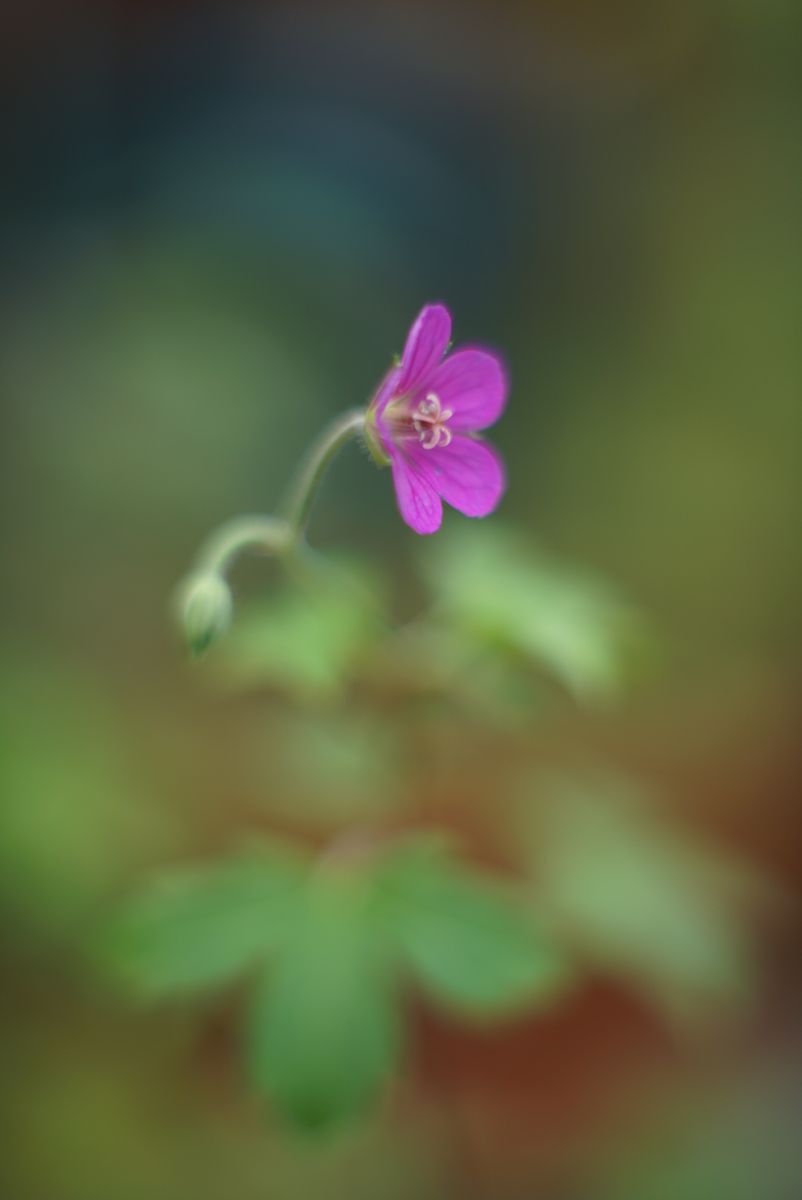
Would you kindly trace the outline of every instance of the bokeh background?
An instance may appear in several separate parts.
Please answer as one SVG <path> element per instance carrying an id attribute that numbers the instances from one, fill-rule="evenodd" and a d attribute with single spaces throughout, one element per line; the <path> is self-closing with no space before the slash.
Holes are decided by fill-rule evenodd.
<path id="1" fill-rule="evenodd" d="M 386 2 L 28 4 L 11 0 L 2 15 L 3 164 L 0 368 L 4 412 L 1 834 L 3 1195 L 15 1200 L 487 1197 L 496 1200 L 790 1200 L 802 1194 L 799 877 L 802 428 L 798 321 L 802 303 L 799 6 L 782 0 Z M 706 854 L 706 870 L 738 875 L 750 903 L 708 927 L 693 968 L 685 952 L 706 912 L 684 908 L 683 868 L 670 868 L 656 938 L 679 938 L 658 996 L 644 989 L 637 945 L 623 971 L 594 969 L 551 1011 L 476 1030 L 413 1000 L 406 1066 L 375 1112 L 330 1138 L 296 1136 L 243 1079 L 238 994 L 143 1011 L 123 1004 L 86 965 L 86 935 L 117 896 L 168 862 L 222 853 L 252 830 L 282 831 L 314 845 L 353 822 L 417 818 L 458 829 L 472 857 L 516 870 L 506 790 L 543 767 L 635 778 L 682 840 L 616 838 L 592 908 L 625 872 L 624 919 L 651 904 L 649 852 Z M 327 418 L 368 398 L 421 303 L 440 298 L 453 309 L 457 340 L 497 345 L 510 363 L 512 401 L 494 437 L 508 463 L 510 487 L 497 521 L 552 555 L 609 579 L 650 625 L 650 654 L 612 704 L 553 694 L 507 721 L 474 705 L 412 721 L 403 705 L 357 703 L 352 694 L 231 677 L 187 660 L 169 616 L 169 596 L 208 529 L 230 514 L 274 508 L 302 449 Z M 440 543 L 419 541 L 398 519 L 388 478 L 350 448 L 336 462 L 313 514 L 312 541 L 358 554 L 383 578 L 396 621 L 415 617 Z M 748 1001 L 737 1013 L 706 972 L 718 934 L 748 943 Z M 704 1020 L 675 1020 L 670 964 L 706 993 Z M 268 565 L 250 561 L 235 576 L 239 597 L 257 599 L 276 583 Z M 577 867 L 582 882 L 594 873 L 593 837 Z"/>

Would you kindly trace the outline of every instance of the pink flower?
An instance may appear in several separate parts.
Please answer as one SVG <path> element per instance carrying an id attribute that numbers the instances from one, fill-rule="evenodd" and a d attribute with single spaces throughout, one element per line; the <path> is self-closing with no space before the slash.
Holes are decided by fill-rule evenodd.
<path id="1" fill-rule="evenodd" d="M 368 408 L 365 427 L 371 450 L 380 461 L 391 466 L 399 510 L 405 522 L 419 534 L 436 533 L 442 522 L 442 500 L 469 517 L 485 517 L 497 506 L 505 487 L 504 469 L 497 452 L 473 435 L 496 422 L 505 405 L 508 383 L 500 361 L 492 354 L 479 348 L 463 348 L 446 357 L 451 335 L 451 316 L 443 305 L 424 306 L 409 332 L 401 361 L 387 373 Z"/>

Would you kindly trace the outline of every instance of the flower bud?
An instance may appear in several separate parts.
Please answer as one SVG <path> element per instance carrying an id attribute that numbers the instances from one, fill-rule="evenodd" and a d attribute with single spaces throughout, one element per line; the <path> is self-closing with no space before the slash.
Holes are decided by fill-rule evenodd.
<path id="1" fill-rule="evenodd" d="M 191 652 L 195 655 L 201 655 L 226 631 L 230 623 L 233 606 L 231 591 L 225 580 L 219 574 L 209 573 L 190 577 L 183 586 L 179 594 L 179 618 L 185 638 Z"/>

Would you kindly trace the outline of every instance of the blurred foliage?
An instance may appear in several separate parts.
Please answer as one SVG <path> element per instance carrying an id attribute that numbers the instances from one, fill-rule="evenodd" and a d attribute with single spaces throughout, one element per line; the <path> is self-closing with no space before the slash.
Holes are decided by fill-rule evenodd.
<path id="1" fill-rule="evenodd" d="M 315 561 L 315 571 L 309 580 L 282 582 L 270 598 L 239 618 L 217 662 L 221 677 L 239 685 L 272 685 L 305 702 L 336 701 L 348 678 L 381 631 L 381 612 L 374 586 L 367 572 Z"/>
<path id="2" fill-rule="evenodd" d="M 755 908 L 756 874 L 728 859 L 723 849 L 706 849 L 697 839 L 660 816 L 652 799 L 634 782 L 607 774 L 582 776 L 558 776 L 532 781 L 525 823 L 538 904 L 549 913 L 555 930 L 587 963 L 630 980 L 673 1019 L 721 1018 L 752 1000 L 757 984 L 757 965 L 753 957 L 754 931 L 744 921 L 745 913 Z"/>
<path id="3" fill-rule="evenodd" d="M 522 911 L 515 889 L 452 859 L 443 842 L 416 839 L 389 855 L 381 880 L 383 909 L 406 962 L 422 988 L 444 1007 L 473 1018 L 496 1018 L 514 1009 L 552 1002 L 566 978 L 566 966 L 556 948 Z"/>
<path id="4" fill-rule="evenodd" d="M 398 695 L 433 692 L 443 703 L 406 714 L 436 732 L 443 715 L 481 697 L 488 713 L 517 707 L 526 723 L 540 711 L 536 677 L 552 677 L 578 701 L 593 706 L 617 696 L 650 643 L 642 618 L 602 581 L 554 562 L 514 530 L 473 524 L 453 529 L 421 555 L 432 606 L 398 629 L 365 567 L 349 571 L 311 555 L 300 577 L 281 580 L 268 600 L 240 619 L 211 657 L 212 677 L 238 688 L 268 687 L 275 722 L 261 717 L 270 781 L 283 795 L 283 813 L 297 823 L 342 830 L 321 855 L 312 859 L 278 843 L 216 865 L 186 869 L 162 879 L 123 909 L 107 940 L 107 962 L 142 995 L 161 996 L 207 989 L 261 969 L 250 1011 L 247 1049 L 251 1077 L 292 1124 L 320 1129 L 366 1110 L 398 1063 L 403 1043 L 402 987 L 412 981 L 434 1002 L 461 1018 L 491 1021 L 518 1010 L 553 1005 L 584 964 L 627 979 L 676 1020 L 716 1014 L 748 1001 L 757 985 L 747 935 L 735 913 L 736 900 L 748 909 L 744 880 L 726 861 L 670 827 L 626 780 L 610 776 L 536 777 L 521 832 L 530 885 L 507 883 L 458 861 L 448 840 L 423 834 L 394 835 L 387 826 L 417 774 L 402 758 L 404 737 L 393 714 Z M 496 788 L 514 788 L 518 771 L 500 771 Z"/>
<path id="5" fill-rule="evenodd" d="M 180 869 L 160 878 L 123 908 L 114 923 L 106 929 L 101 957 L 137 994 L 152 998 L 222 985 L 242 974 L 288 938 L 297 893 L 303 884 L 305 863 L 297 849 L 274 842 L 219 863 Z"/>
<path id="6" fill-rule="evenodd" d="M 316 829 L 338 829 L 349 823 L 385 818 L 404 811 L 410 764 L 405 759 L 403 733 L 379 711 L 352 706 L 338 709 L 306 710 L 261 714 L 252 725 L 253 748 L 248 759 L 252 765 L 253 785 L 264 798 L 264 806 L 273 818 L 312 823 Z"/>
<path id="7" fill-rule="evenodd" d="M 312 1130 L 364 1110 L 396 1063 L 400 1039 L 400 1011 L 393 978 L 394 963 L 391 948 L 374 913 L 369 880 L 332 865 L 320 867 L 311 874 L 295 916 L 288 945 L 257 992 L 251 1013 L 248 1049 L 253 1076 L 290 1120 Z"/>
<path id="8" fill-rule="evenodd" d="M 427 546 L 424 563 L 440 617 L 465 638 L 496 653 L 512 653 L 549 673 L 579 700 L 606 701 L 619 693 L 637 655 L 645 645 L 644 621 L 607 585 L 587 573 L 554 562 L 525 536 L 495 524 L 483 527 L 463 527 L 452 531 L 433 549 Z"/>
<path id="9" fill-rule="evenodd" d="M 42 661 L 32 653 L 25 660 L 18 654 L 7 654 L 0 692 L 0 772 L 3 800 L 0 806 L 0 890 L 24 937 L 35 931 L 48 938 L 72 939 L 122 872 L 144 861 L 155 845 L 169 850 L 174 835 L 169 816 L 143 799 L 122 712 L 109 703 L 109 696 L 92 672 L 71 662 Z"/>
<path id="10" fill-rule="evenodd" d="M 478 705 L 487 714 L 530 710 L 540 702 L 536 675 L 553 679 L 582 703 L 608 703 L 621 693 L 655 648 L 643 618 L 601 579 L 553 561 L 522 533 L 495 524 L 484 528 L 475 523 L 458 525 L 437 538 L 437 546 L 420 554 L 430 603 L 412 622 L 393 630 L 388 609 L 365 564 L 326 571 L 319 565 L 311 580 L 281 583 L 273 595 L 241 615 L 215 662 L 221 678 L 239 685 L 268 684 L 304 703 L 335 702 L 347 687 L 361 681 L 385 691 L 392 687 L 443 693 L 467 706 Z"/>
<path id="11" fill-rule="evenodd" d="M 364 1109 L 397 1062 L 401 1038 L 401 983 L 410 978 L 448 1010 L 474 1017 L 497 1017 L 510 1010 L 552 1002 L 567 974 L 555 947 L 523 912 L 513 892 L 491 877 L 457 861 L 447 841 L 422 833 L 376 843 L 357 830 L 337 838 L 321 856 L 310 861 L 277 841 L 219 864 L 175 870 L 129 901 L 108 923 L 99 953 L 106 970 L 141 995 L 164 997 L 220 986 L 262 962 L 264 973 L 251 1006 L 248 1053 L 252 1077 L 291 1121 L 304 1128 L 324 1127 Z"/>

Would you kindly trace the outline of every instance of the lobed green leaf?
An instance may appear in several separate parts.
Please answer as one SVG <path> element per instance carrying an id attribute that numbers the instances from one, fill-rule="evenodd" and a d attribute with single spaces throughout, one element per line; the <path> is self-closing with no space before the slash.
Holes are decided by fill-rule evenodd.
<path id="1" fill-rule="evenodd" d="M 407 966 L 422 987 L 447 1008 L 472 1017 L 491 1017 L 550 999 L 565 978 L 565 968 L 556 951 L 523 910 L 515 894 L 491 876 L 455 862 L 445 844 L 425 839 L 397 852 L 388 863 L 381 879 L 383 916 Z"/>
<path id="2" fill-rule="evenodd" d="M 148 999 L 201 990 L 227 983 L 275 950 L 287 936 L 296 899 L 308 869 L 305 859 L 278 842 L 216 864 L 175 869 L 126 902 L 104 929 L 100 954 L 107 968 L 134 992 Z"/>
<path id="3" fill-rule="evenodd" d="M 702 846 L 658 816 L 627 782 L 607 775 L 584 778 L 554 777 L 541 786 L 536 813 L 530 822 L 533 871 L 540 901 L 547 906 L 558 926 L 588 960 L 630 978 L 673 1016 L 692 1017 L 710 1004 L 743 1003 L 751 993 L 754 982 L 747 927 L 739 910 L 756 890 L 723 854 Z"/>
<path id="4" fill-rule="evenodd" d="M 358 573 L 348 574 L 335 564 L 312 585 L 306 586 L 290 582 L 279 587 L 269 599 L 250 609 L 235 625 L 221 650 L 218 667 L 223 676 L 239 684 L 268 683 L 305 700 L 330 699 L 338 695 L 363 651 L 376 638 L 381 627 L 380 607 L 371 584 Z"/>
<path id="5" fill-rule="evenodd" d="M 469 538 L 456 532 L 438 547 L 438 555 L 426 561 L 426 572 L 443 616 L 467 636 L 480 643 L 510 650 L 544 668 L 582 701 L 604 700 L 620 692 L 634 657 L 646 644 L 642 621 L 607 584 L 591 576 L 555 562 L 520 537 L 494 526 L 491 530 L 471 529 Z"/>
<path id="6" fill-rule="evenodd" d="M 394 978 L 394 965 L 363 880 L 332 868 L 316 872 L 296 913 L 292 933 L 273 969 L 267 972 L 257 990 L 251 1010 L 249 1047 L 251 1068 L 257 1085 L 270 1095 L 283 1114 L 300 1127 L 318 1130 L 360 1112 L 373 1100 L 396 1061 L 400 1043 L 399 1001 Z"/>

